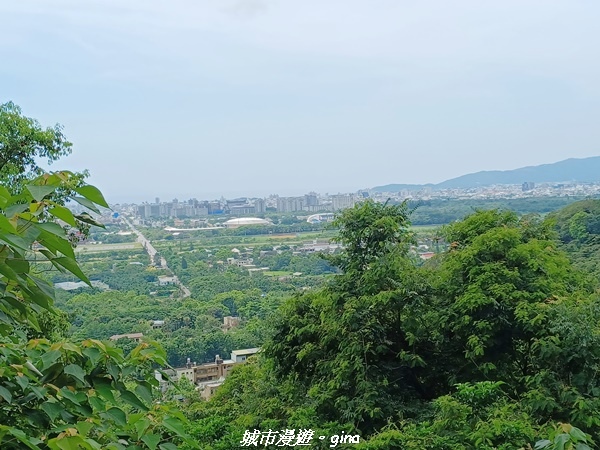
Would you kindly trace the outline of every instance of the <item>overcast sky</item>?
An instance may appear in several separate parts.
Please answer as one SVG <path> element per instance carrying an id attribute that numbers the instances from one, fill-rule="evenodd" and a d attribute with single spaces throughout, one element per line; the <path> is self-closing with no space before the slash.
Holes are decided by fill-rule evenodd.
<path id="1" fill-rule="evenodd" d="M 63 124 L 75 151 L 55 168 L 90 169 L 92 182 L 105 193 L 109 201 L 203 198 L 320 192 L 343 192 L 390 183 L 432 183 L 479 170 L 508 169 L 600 154 L 600 26 L 600 3 L 596 0 L 457 0 L 24 0 L 0 2 L 0 102 L 12 100 L 44 125 Z"/>

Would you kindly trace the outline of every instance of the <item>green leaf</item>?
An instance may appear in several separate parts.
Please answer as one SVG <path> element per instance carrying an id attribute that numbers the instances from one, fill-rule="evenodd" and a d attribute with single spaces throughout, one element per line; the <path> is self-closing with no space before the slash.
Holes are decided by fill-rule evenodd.
<path id="1" fill-rule="evenodd" d="M 148 410 L 147 406 L 143 404 L 140 400 L 133 392 L 125 390 L 126 391 L 121 392 L 121 399 L 122 399 L 129 404 L 139 409 L 146 411 Z"/>
<path id="2" fill-rule="evenodd" d="M 47 388 L 43 387 L 39 387 L 34 385 L 30 385 L 29 387 L 30 389 L 35 395 L 38 399 L 43 399 L 45 396 L 47 392 Z"/>
<path id="3" fill-rule="evenodd" d="M 581 441 L 585 442 L 587 441 L 587 437 L 583 431 L 576 427 L 572 427 L 570 431 L 569 432 L 570 436 L 574 438 L 576 442 L 577 441 Z"/>
<path id="4" fill-rule="evenodd" d="M 160 450 L 177 450 L 177 446 L 171 443 L 164 443 L 159 445 Z"/>
<path id="5" fill-rule="evenodd" d="M 565 434 L 560 434 L 554 438 L 554 450 L 564 450 L 565 448 L 565 444 L 569 442 L 570 441 L 570 437 L 568 434 L 564 433 Z"/>
<path id="6" fill-rule="evenodd" d="M 27 185 L 26 188 L 32 196 L 34 200 L 39 201 L 43 200 L 43 198 L 52 193 L 56 190 L 57 186 L 39 185 Z"/>
<path id="7" fill-rule="evenodd" d="M 112 403 L 116 402 L 113 392 L 109 384 L 100 384 L 94 383 L 94 387 L 99 395 L 106 400 Z"/>
<path id="8" fill-rule="evenodd" d="M 75 217 L 82 222 L 98 227 L 103 228 L 105 228 L 104 224 L 101 223 L 94 219 L 93 217 L 86 213 L 81 213 L 83 214 L 76 215 Z"/>
<path id="9" fill-rule="evenodd" d="M 90 185 L 86 185 L 75 189 L 74 190 L 78 193 L 87 199 L 99 205 L 104 207 L 109 208 L 109 207 L 102 193 L 94 186 Z"/>
<path id="10" fill-rule="evenodd" d="M 150 434 L 143 435 L 141 439 L 151 450 L 155 450 L 157 446 L 160 441 L 160 436 L 155 434 L 150 433 Z"/>
<path id="11" fill-rule="evenodd" d="M 31 449 L 35 449 L 39 450 L 38 444 L 41 444 L 41 441 L 35 437 L 29 436 L 21 430 L 11 427 L 7 429 L 8 433 L 17 438 L 20 442 L 24 444 Z"/>
<path id="12" fill-rule="evenodd" d="M 17 384 L 19 384 L 19 385 L 23 391 L 26 389 L 29 384 L 29 380 L 27 377 L 23 376 L 17 376 L 16 379 Z"/>
<path id="13" fill-rule="evenodd" d="M 107 415 L 118 425 L 123 427 L 127 425 L 127 417 L 125 413 L 119 408 L 116 407 L 112 407 L 106 411 L 106 415 Z"/>
<path id="14" fill-rule="evenodd" d="M 16 273 L 21 274 L 28 273 L 30 269 L 30 266 L 28 261 L 23 259 L 7 259 L 6 264 L 13 269 Z"/>
<path id="15" fill-rule="evenodd" d="M 55 265 L 59 265 L 67 270 L 84 282 L 91 286 L 89 279 L 87 277 L 81 270 L 74 258 L 64 257 L 60 257 L 58 258 L 54 258 L 50 261 Z"/>
<path id="16" fill-rule="evenodd" d="M 63 237 L 59 237 L 41 228 L 39 242 L 44 246 L 54 253 L 57 251 L 61 252 L 64 255 L 74 260 L 75 258 L 74 252 L 70 242 Z"/>
<path id="17" fill-rule="evenodd" d="M 85 380 L 84 378 L 86 374 L 84 370 L 79 366 L 75 364 L 68 364 L 64 369 L 64 373 L 72 376 L 82 383 L 85 384 Z"/>
<path id="18" fill-rule="evenodd" d="M 30 244 L 25 240 L 18 235 L 10 234 L 12 235 L 0 234 L 0 241 L 3 241 L 17 249 L 27 251 L 29 250 Z"/>
<path id="19" fill-rule="evenodd" d="M 11 222 L 3 215 L 0 214 L 0 230 L 5 231 L 9 233 L 15 233 L 15 228 Z"/>
<path id="20" fill-rule="evenodd" d="M 187 436 L 183 427 L 183 423 L 178 419 L 171 417 L 163 419 L 163 426 L 171 431 L 172 431 L 181 437 L 187 437 Z"/>
<path id="21" fill-rule="evenodd" d="M 60 391 L 63 397 L 69 400 L 73 403 L 77 405 L 81 405 L 80 399 L 77 396 L 77 395 L 65 387 L 62 387 Z"/>
<path id="22" fill-rule="evenodd" d="M 106 448 L 108 450 L 127 450 L 127 448 L 119 443 L 117 442 L 113 442 L 109 444 L 108 444 Z"/>
<path id="23" fill-rule="evenodd" d="M 42 404 L 41 407 L 45 413 L 49 416 L 49 418 L 53 421 L 58 417 L 64 408 L 64 407 L 61 403 L 47 401 Z"/>
<path id="24" fill-rule="evenodd" d="M 69 342 L 61 342 L 63 343 L 54 344 L 54 346 L 58 346 L 66 351 L 77 353 L 78 355 L 83 356 L 82 352 L 79 346 Z"/>
<path id="25" fill-rule="evenodd" d="M 50 350 L 42 355 L 41 357 L 42 365 L 42 371 L 45 371 L 55 363 L 61 356 L 61 352 L 57 350 Z"/>
<path id="26" fill-rule="evenodd" d="M 61 226 L 56 223 L 52 222 L 47 222 L 43 223 L 38 223 L 37 226 L 39 228 L 57 236 L 62 239 L 64 239 L 65 235 L 65 231 Z"/>
<path id="27" fill-rule="evenodd" d="M 56 256 L 57 252 L 55 251 L 51 251 L 47 249 L 40 249 L 39 252 L 45 256 L 48 260 L 50 260 Z"/>
<path id="28" fill-rule="evenodd" d="M 89 402 L 90 406 L 91 406 L 98 411 L 104 411 L 106 408 L 106 402 L 103 400 L 98 396 L 92 396 L 90 397 L 89 398 Z"/>
<path id="29" fill-rule="evenodd" d="M 9 191 L 5 186 L 1 185 L 0 186 L 0 198 L 2 198 L 7 199 L 11 197 L 11 195 Z"/>
<path id="30" fill-rule="evenodd" d="M 78 435 L 73 436 L 64 436 L 59 438 L 55 438 L 48 441 L 48 445 L 51 449 L 70 450 L 76 450 L 89 449 L 90 447 L 82 437 Z"/>
<path id="31" fill-rule="evenodd" d="M 10 267 L 6 264 L 4 264 L 0 263 L 0 274 L 4 275 L 7 279 L 12 280 L 19 280 L 19 275 Z"/>
<path id="32" fill-rule="evenodd" d="M 149 419 L 145 417 L 141 417 L 140 419 L 134 422 L 134 426 L 137 432 L 137 438 L 140 439 L 144 435 L 145 435 L 149 428 L 151 423 Z"/>
<path id="33" fill-rule="evenodd" d="M 136 394 L 143 400 L 148 403 L 152 403 L 153 399 L 151 390 L 146 386 L 142 384 L 139 384 L 135 389 Z"/>
<path id="34" fill-rule="evenodd" d="M 90 347 L 83 349 L 83 354 L 87 357 L 88 357 L 92 366 L 96 366 L 102 357 L 100 350 L 94 347 Z"/>
<path id="35" fill-rule="evenodd" d="M 79 433 L 83 436 L 87 436 L 87 435 L 94 425 L 93 423 L 86 421 L 78 421 L 76 427 Z"/>
<path id="36" fill-rule="evenodd" d="M 71 226 L 76 227 L 77 225 L 75 218 L 72 212 L 67 208 L 63 206 L 59 205 L 55 205 L 53 208 L 49 209 L 49 213 Z"/>
<path id="37" fill-rule="evenodd" d="M 5 400 L 7 403 L 11 403 L 12 401 L 12 395 L 10 391 L 4 387 L 2 386 L 0 386 L 0 396 L 5 399 Z"/>
<path id="38" fill-rule="evenodd" d="M 0 296 L 0 303 L 3 301 L 9 304 L 21 313 L 26 315 L 27 308 L 24 302 L 19 299 L 15 298 L 13 294 L 6 293 L 3 298 Z M 4 274 L 6 271 L 6 266 L 0 264 L 0 273 Z M 33 317 L 30 317 L 29 320 L 33 322 Z"/>
<path id="39" fill-rule="evenodd" d="M 94 203 L 86 198 L 82 197 L 72 197 L 73 200 L 85 207 L 97 213 L 100 213 L 99 209 L 96 207 Z"/>
<path id="40" fill-rule="evenodd" d="M 29 206 L 28 204 L 15 204 L 5 209 L 5 213 L 6 217 L 11 218 L 17 214 L 23 213 L 24 212 L 28 210 Z"/>
<path id="41" fill-rule="evenodd" d="M 42 294 L 46 296 L 48 299 L 53 300 L 55 293 L 53 286 L 46 281 L 42 279 L 29 274 L 28 277 L 35 284 Z M 39 305 L 42 306 L 44 305 Z"/>

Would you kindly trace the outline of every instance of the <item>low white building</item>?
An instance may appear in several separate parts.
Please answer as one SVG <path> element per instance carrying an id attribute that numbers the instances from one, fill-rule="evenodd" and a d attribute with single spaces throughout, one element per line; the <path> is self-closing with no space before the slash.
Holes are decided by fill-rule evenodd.
<path id="1" fill-rule="evenodd" d="M 249 348 L 251 349 L 233 350 L 231 353 L 231 360 L 232 360 L 236 363 L 244 362 L 251 356 L 257 353 L 261 349 L 257 348 Z"/>

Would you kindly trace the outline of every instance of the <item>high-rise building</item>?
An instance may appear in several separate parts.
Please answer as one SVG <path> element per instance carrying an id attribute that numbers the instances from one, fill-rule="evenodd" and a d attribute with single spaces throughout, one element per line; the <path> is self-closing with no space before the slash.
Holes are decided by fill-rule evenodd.
<path id="1" fill-rule="evenodd" d="M 259 198 L 254 201 L 255 213 L 258 214 L 262 214 L 266 212 L 266 203 L 264 199 L 260 198 Z"/>
<path id="2" fill-rule="evenodd" d="M 533 190 L 535 187 L 535 183 L 533 182 L 524 182 L 522 185 L 522 190 L 523 192 Z"/>
<path id="3" fill-rule="evenodd" d="M 332 203 L 332 207 L 334 211 L 353 207 L 356 203 L 354 195 L 350 194 L 345 194 L 341 195 L 335 195 L 331 196 Z"/>
<path id="4" fill-rule="evenodd" d="M 317 206 L 319 203 L 318 197 L 316 193 L 314 192 L 310 192 L 304 196 L 304 206 L 310 207 L 315 206 Z"/>
<path id="5" fill-rule="evenodd" d="M 304 202 L 304 197 L 279 197 L 277 200 L 277 212 L 294 212 L 303 210 Z"/>

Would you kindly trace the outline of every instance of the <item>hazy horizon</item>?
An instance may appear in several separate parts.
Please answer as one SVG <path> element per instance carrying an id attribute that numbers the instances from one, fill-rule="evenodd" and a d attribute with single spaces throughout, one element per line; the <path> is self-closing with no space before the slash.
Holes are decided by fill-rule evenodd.
<path id="1" fill-rule="evenodd" d="M 597 16 L 600 4 L 587 1 L 560 2 L 548 1 L 482 3 L 470 0 L 456 4 L 435 0 L 431 2 L 372 0 L 281 2 L 274 0 L 177 0 L 167 3 L 156 0 L 32 0 L 0 4 L 5 30 L 0 41 L 2 102 L 13 101 L 44 126 L 61 123 L 74 146 L 74 154 L 51 167 L 91 171 L 90 182 L 101 188 L 110 202 L 238 196 L 299 195 L 311 191 L 335 193 L 394 183 L 420 184 L 435 183 L 482 170 L 504 170 L 598 155 L 600 103 Z"/>
<path id="2" fill-rule="evenodd" d="M 168 202 L 174 199 L 181 201 L 195 198 L 199 200 L 216 200 L 221 198 L 232 199 L 240 197 L 255 198 L 264 198 L 272 195 L 289 196 L 301 196 L 310 192 L 316 192 L 319 194 L 327 194 L 332 195 L 339 194 L 354 193 L 360 190 L 366 190 L 381 186 L 396 184 L 404 184 L 406 183 L 389 182 L 391 183 L 379 183 L 375 185 L 358 187 L 360 188 L 349 187 L 346 189 L 342 189 L 334 187 L 320 191 L 313 189 L 285 190 L 278 190 L 269 189 L 262 191 L 254 191 L 250 189 L 246 191 L 219 191 L 211 192 L 207 191 L 201 192 L 170 192 L 165 195 L 154 195 L 148 194 L 142 195 L 134 199 L 130 196 L 113 196 L 111 203 L 154 203 L 157 196 L 161 202 Z M 406 184 L 421 185 L 434 185 L 451 179 L 445 179 L 435 182 L 407 183 Z M 462 174 L 458 176 L 474 174 L 480 172 L 498 172 L 497 169 L 486 170 Z M 525 166 L 506 169 L 508 171 L 521 168 L 536 167 L 537 166 Z M 564 160 L 539 164 L 546 165 L 564 161 Z M 586 159 L 584 158 L 566 158 L 569 159 Z M 556 179 L 555 182 L 565 181 Z"/>

